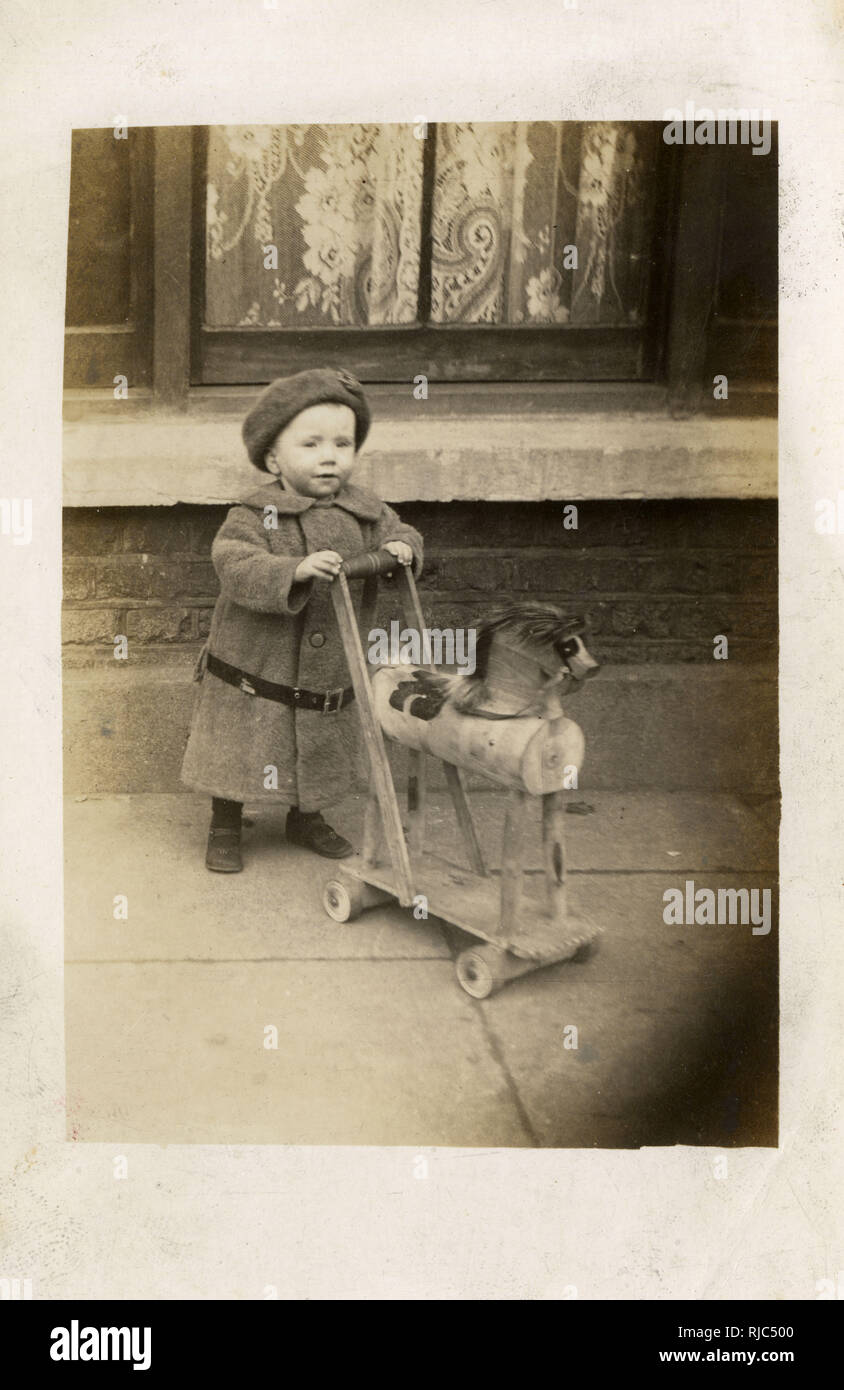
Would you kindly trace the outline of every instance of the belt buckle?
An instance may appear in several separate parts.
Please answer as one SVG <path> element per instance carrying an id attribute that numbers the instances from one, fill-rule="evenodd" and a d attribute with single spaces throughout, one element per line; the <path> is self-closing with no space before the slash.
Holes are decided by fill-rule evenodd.
<path id="1" fill-rule="evenodd" d="M 242 692 L 254 696 L 257 692 L 246 676 L 241 676 L 239 683 L 239 687 Z"/>
<path id="2" fill-rule="evenodd" d="M 339 712 L 342 706 L 343 692 L 343 687 L 331 691 L 327 691 L 324 699 L 322 713 L 332 713 Z M 338 702 L 332 707 L 331 703 L 335 696 Z"/>

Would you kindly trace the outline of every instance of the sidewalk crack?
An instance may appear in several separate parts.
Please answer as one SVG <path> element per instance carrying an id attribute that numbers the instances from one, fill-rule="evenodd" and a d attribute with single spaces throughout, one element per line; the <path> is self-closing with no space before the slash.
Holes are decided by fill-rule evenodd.
<path id="1" fill-rule="evenodd" d="M 529 1139 L 531 1147 L 538 1148 L 541 1144 L 520 1094 L 515 1080 L 506 1061 L 503 1048 L 493 1028 L 483 1002 L 479 1001 L 479 1011 L 484 1035 L 490 1052 L 503 1076 L 522 1127 Z"/>

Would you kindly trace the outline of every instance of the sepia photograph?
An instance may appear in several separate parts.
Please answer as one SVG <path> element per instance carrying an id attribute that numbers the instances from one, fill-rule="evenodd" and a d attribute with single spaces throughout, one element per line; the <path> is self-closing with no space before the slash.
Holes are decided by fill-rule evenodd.
<path id="1" fill-rule="evenodd" d="M 3 7 L 0 253 L 0 733 L 0 1305 L 15 1301 L 12 1347 L 34 1366 L 94 1362 L 219 1378 L 276 1345 L 280 1303 L 554 1301 L 582 1356 L 622 1374 L 667 1363 L 828 1365 L 833 1303 L 844 1298 L 844 1160 L 840 1140 L 844 877 L 841 862 L 844 545 L 841 117 L 844 32 L 835 4 L 623 0 L 428 0 L 423 8 L 371 0 L 146 0 Z"/>
<path id="2" fill-rule="evenodd" d="M 490 120 L 303 124 L 78 126 L 71 134 L 64 359 L 62 674 L 66 1135 L 81 1144 L 405 1146 L 424 1177 L 431 1147 L 518 1149 L 764 1148 L 778 1145 L 778 837 L 780 814 L 778 682 L 778 126 L 768 109 L 685 105 L 656 120 Z"/>

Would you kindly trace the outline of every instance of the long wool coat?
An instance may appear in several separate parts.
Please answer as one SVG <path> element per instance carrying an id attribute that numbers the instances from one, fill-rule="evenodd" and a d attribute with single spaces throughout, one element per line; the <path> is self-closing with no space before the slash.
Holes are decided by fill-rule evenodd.
<path id="1" fill-rule="evenodd" d="M 242 691 L 204 669 L 208 653 L 248 673 L 279 684 L 320 692 L 348 687 L 351 680 L 333 609 L 329 584 L 321 581 L 294 582 L 294 571 L 305 554 L 332 549 L 345 558 L 379 547 L 389 540 L 404 540 L 414 551 L 413 573 L 422 570 L 423 538 L 371 492 L 348 484 L 332 499 L 313 499 L 285 489 L 275 480 L 231 509 L 212 546 L 212 559 L 221 587 L 206 645 L 197 664 L 199 687 L 181 773 L 185 784 L 213 795 L 243 802 L 285 802 L 312 811 L 335 804 L 351 789 L 358 753 L 359 716 L 355 700 L 336 713 L 298 709 Z M 359 605 L 361 581 L 351 581 L 352 594 Z"/>

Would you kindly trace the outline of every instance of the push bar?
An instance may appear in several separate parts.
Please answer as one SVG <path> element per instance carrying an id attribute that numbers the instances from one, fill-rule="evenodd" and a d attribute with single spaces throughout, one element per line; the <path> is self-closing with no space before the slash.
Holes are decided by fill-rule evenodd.
<path id="1" fill-rule="evenodd" d="M 349 579 L 363 578 L 375 574 L 387 574 L 399 567 L 400 561 L 390 552 L 384 548 L 374 552 L 365 552 L 344 561 L 341 567 L 341 572 Z"/>

